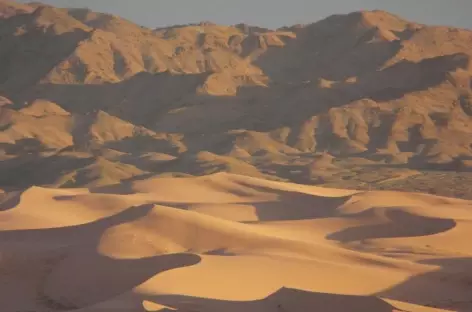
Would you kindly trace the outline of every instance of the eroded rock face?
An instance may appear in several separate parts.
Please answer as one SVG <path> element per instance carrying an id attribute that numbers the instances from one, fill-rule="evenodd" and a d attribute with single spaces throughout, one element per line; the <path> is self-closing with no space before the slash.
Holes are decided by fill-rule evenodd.
<path id="1" fill-rule="evenodd" d="M 337 159 L 352 158 L 400 164 L 433 164 L 472 156 L 471 55 L 472 31 L 442 27 L 431 27 L 410 22 L 383 11 L 361 12 L 333 16 L 315 23 L 271 30 L 242 24 L 233 27 L 204 23 L 149 30 L 112 15 L 77 9 L 59 9 L 47 6 L 24 5 L 2 2 L 1 12 L 17 12 L 2 20 L 0 53 L 5 61 L 0 64 L 1 117 L 0 143 L 13 145 L 22 140 L 36 140 L 49 151 L 78 151 L 93 160 L 103 149 L 119 163 L 121 153 L 144 154 L 151 152 L 180 157 L 182 153 L 193 155 L 203 152 L 215 153 L 219 162 L 241 162 L 280 177 L 291 170 L 267 169 L 268 164 L 278 159 L 281 166 L 287 166 L 286 159 L 307 153 L 313 158 L 325 152 Z M 189 158 L 174 170 L 185 170 L 203 165 Z M 146 166 L 145 172 L 162 172 L 162 167 Z M 216 164 L 210 166 L 217 170 L 231 167 Z M 307 160 L 303 169 L 313 160 Z"/>

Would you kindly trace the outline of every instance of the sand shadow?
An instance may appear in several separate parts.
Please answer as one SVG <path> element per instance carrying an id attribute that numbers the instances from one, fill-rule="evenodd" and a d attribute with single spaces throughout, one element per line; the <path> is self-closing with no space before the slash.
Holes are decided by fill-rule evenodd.
<path id="1" fill-rule="evenodd" d="M 82 225 L 45 229 L 12 230 L 0 231 L 0 243 L 7 241 L 13 241 L 17 240 L 25 243 L 29 243 L 45 241 L 49 243 L 62 242 L 67 246 L 77 243 L 98 242 L 103 232 L 112 227 L 125 223 L 134 221 L 146 216 L 151 212 L 154 207 L 153 205 L 143 205 L 131 207 L 108 217 Z M 88 240 L 84 240 L 83 236 L 90 238 Z"/>
<path id="2" fill-rule="evenodd" d="M 249 200 L 242 202 L 228 202 L 228 204 L 242 205 L 246 204 L 254 206 L 260 221 L 275 221 L 309 219 L 331 217 L 337 215 L 336 209 L 350 199 L 351 195 L 346 196 L 332 197 L 320 196 L 312 194 L 307 194 L 302 191 L 282 190 L 275 188 L 252 184 L 241 179 L 232 179 L 233 187 L 228 187 L 211 180 L 204 181 L 215 190 L 241 197 L 247 197 Z M 183 208 L 193 205 L 201 205 L 210 203 L 198 202 L 188 204 L 176 203 L 167 203 L 172 205 L 176 204 L 176 207 Z M 269 197 L 273 197 L 277 200 L 261 200 L 256 198 L 258 194 L 263 194 Z M 254 199 L 250 200 L 252 196 Z"/>
<path id="3" fill-rule="evenodd" d="M 143 296 L 142 299 L 163 305 L 177 311 L 197 311 L 201 312 L 212 311 L 219 311 L 238 312 L 242 311 L 251 312 L 283 312 L 312 311 L 335 312 L 349 311 L 352 312 L 363 312 L 367 311 L 378 312 L 387 312 L 398 311 L 395 307 L 376 297 L 362 296 L 353 296 L 312 292 L 295 289 L 283 288 L 268 296 L 260 300 L 250 301 L 237 301 L 217 300 L 184 296 Z"/>
<path id="4" fill-rule="evenodd" d="M 136 193 L 137 192 L 133 190 L 133 183 L 132 183 L 135 179 L 137 177 L 134 177 L 129 180 L 124 180 L 119 183 L 109 185 L 94 187 L 89 188 L 90 193 L 95 194 L 102 194 L 123 195 L 131 195 Z M 146 177 L 152 177 L 148 174 L 146 174 Z"/>
<path id="5" fill-rule="evenodd" d="M 452 229 L 456 226 L 456 221 L 449 219 L 445 219 L 433 218 L 415 215 L 401 210 L 390 210 L 385 212 L 385 217 L 390 221 L 387 223 L 359 226 L 349 228 L 330 234 L 326 238 L 330 240 L 334 240 L 343 243 L 347 243 L 372 239 L 410 237 L 416 237 L 433 235 L 448 231 Z M 372 209 L 364 212 L 346 217 L 348 219 L 367 218 L 372 215 Z"/>
<path id="6" fill-rule="evenodd" d="M 227 257 L 230 256 L 237 256 L 238 254 L 229 251 L 225 248 L 219 248 L 221 249 L 217 249 L 211 250 L 202 254 L 206 255 L 221 256 Z"/>
<path id="7" fill-rule="evenodd" d="M 130 290 L 158 274 L 164 271 L 197 264 L 202 259 L 197 255 L 185 253 L 159 255 L 142 258 L 112 258 L 102 254 L 97 250 L 104 232 L 115 226 L 130 222 L 144 217 L 153 209 L 153 205 L 144 205 L 130 208 L 114 215 L 89 224 L 61 228 L 30 230 L 18 230 L 0 231 L 0 248 L 2 252 L 2 265 L 12 264 L 21 271 L 21 265 L 30 266 L 24 270 L 35 268 L 41 272 L 38 278 L 35 298 L 25 298 L 25 300 L 34 300 L 48 309 L 71 310 L 89 306 L 109 299 Z M 35 262 L 21 261 L 25 257 L 34 258 Z M 52 263 L 54 265 L 45 266 L 44 263 Z M 0 294 L 0 301 L 3 300 Z"/>
<path id="8" fill-rule="evenodd" d="M 281 195 L 279 200 L 271 202 L 263 202 L 253 203 L 259 220 L 263 222 L 278 221 L 291 221 L 315 219 L 330 218 L 337 215 L 336 209 L 347 201 L 349 199 L 344 197 L 336 198 L 329 198 L 321 196 L 306 195 L 297 193 L 289 193 Z"/>
<path id="9" fill-rule="evenodd" d="M 453 311 L 462 312 L 469 312 L 472 308 L 472 258 L 449 258 L 447 259 L 439 259 L 420 261 L 423 264 L 439 266 L 437 270 L 415 276 L 400 284 L 375 295 L 386 298 Z"/>
<path id="10" fill-rule="evenodd" d="M 251 204 L 255 207 L 257 216 L 260 221 L 288 221 L 312 219 L 327 218 L 333 217 L 338 215 L 337 208 L 341 206 L 349 200 L 351 196 L 330 197 L 320 196 L 294 191 L 289 191 L 285 190 L 275 191 L 273 189 L 260 186 L 253 186 L 242 181 L 238 181 L 239 185 L 249 187 L 260 192 L 272 193 L 277 196 L 277 201 L 259 202 L 255 202 Z"/>
<path id="11" fill-rule="evenodd" d="M 82 249 L 78 248 L 70 258 L 63 259 L 46 278 L 42 286 L 38 291 L 38 296 L 49 308 L 66 307 L 83 308 L 100 303 L 127 292 L 140 285 L 160 273 L 174 269 L 195 265 L 202 261 L 199 255 L 185 253 L 162 255 L 147 258 L 131 259 L 114 259 L 99 254 L 93 249 Z"/>
<path id="12" fill-rule="evenodd" d="M 20 202 L 23 191 L 12 191 L 0 195 L 0 212 L 6 211 L 12 209 L 14 209 Z"/>

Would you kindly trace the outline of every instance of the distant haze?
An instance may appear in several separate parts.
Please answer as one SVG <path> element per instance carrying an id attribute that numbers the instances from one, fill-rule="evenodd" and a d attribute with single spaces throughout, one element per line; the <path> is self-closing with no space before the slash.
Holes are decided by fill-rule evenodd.
<path id="1" fill-rule="evenodd" d="M 362 10 L 371 10 L 376 9 L 385 10 L 416 22 L 428 24 L 445 25 L 472 29 L 472 19 L 469 15 L 472 11 L 472 0 L 344 0 L 327 0 L 323 1 L 311 0 L 132 0 L 45 0 L 41 2 L 60 7 L 87 7 L 95 11 L 110 13 L 124 17 L 134 22 L 151 28 L 204 21 L 209 21 L 221 24 L 235 24 L 243 22 L 248 24 L 272 28 L 296 24 L 311 23 L 333 14 L 339 14 Z"/>

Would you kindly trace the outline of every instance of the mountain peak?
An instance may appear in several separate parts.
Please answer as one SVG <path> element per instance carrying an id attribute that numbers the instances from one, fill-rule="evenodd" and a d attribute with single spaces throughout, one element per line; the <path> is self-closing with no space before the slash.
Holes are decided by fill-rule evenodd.
<path id="1" fill-rule="evenodd" d="M 383 30 L 398 32 L 403 32 L 408 28 L 411 23 L 389 12 L 380 10 L 370 11 L 365 10 L 363 11 L 358 11 L 346 14 L 338 14 L 332 15 L 320 21 L 307 26 L 313 28 L 318 28 L 325 32 L 350 31 L 362 31 L 368 29 L 377 28 Z"/>
<path id="2" fill-rule="evenodd" d="M 54 33 L 58 35 L 70 32 L 77 30 L 90 31 L 91 29 L 71 16 L 65 11 L 61 9 L 50 6 L 39 6 L 32 12 L 32 17 L 37 25 L 51 29 Z"/>
<path id="3" fill-rule="evenodd" d="M 31 13 L 34 9 L 34 8 L 28 5 L 19 3 L 12 1 L 7 0 L 3 0 L 1 1 L 0 2 L 0 18 L 8 18 L 18 14 L 29 13 Z"/>

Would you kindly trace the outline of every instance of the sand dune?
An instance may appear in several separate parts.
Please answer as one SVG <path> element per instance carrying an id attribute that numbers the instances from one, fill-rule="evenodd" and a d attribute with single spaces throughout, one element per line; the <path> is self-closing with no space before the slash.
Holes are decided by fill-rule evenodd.
<path id="1" fill-rule="evenodd" d="M 464 238 L 471 234 L 472 202 L 428 195 L 390 192 L 360 192 L 321 188 L 220 173 L 196 178 L 151 178 L 112 187 L 88 189 L 54 189 L 34 187 L 21 192 L 7 193 L 2 196 L 0 216 L 0 301 L 5 311 L 163 311 L 305 311 L 309 309 L 319 311 L 469 311 L 472 307 L 471 247 Z"/>

